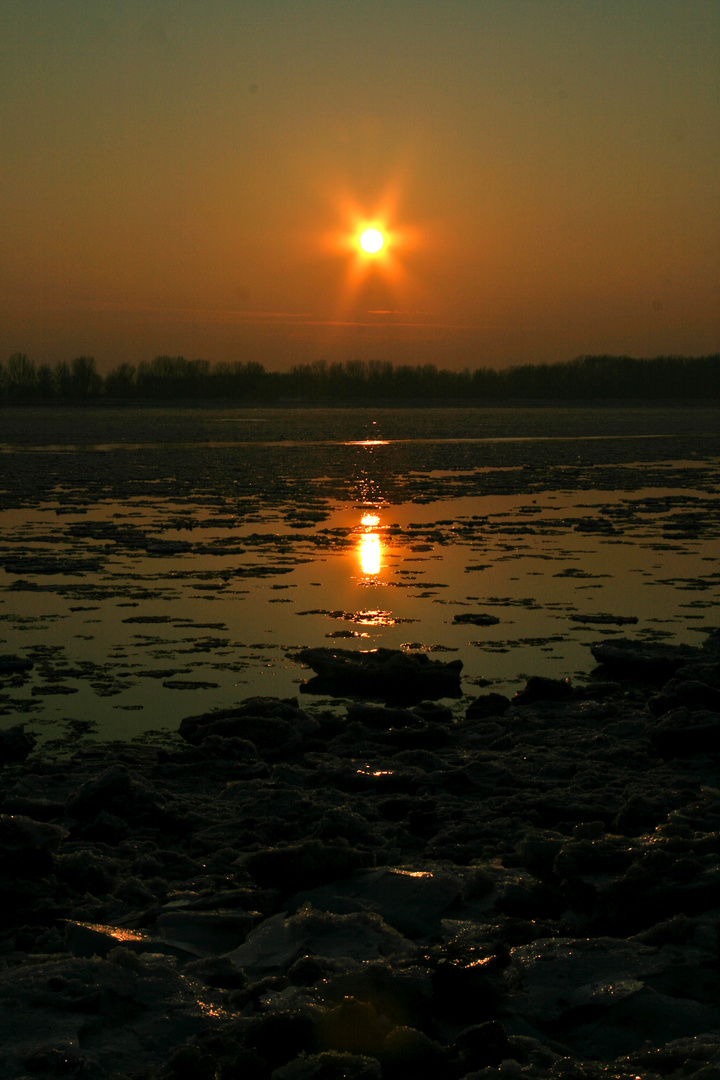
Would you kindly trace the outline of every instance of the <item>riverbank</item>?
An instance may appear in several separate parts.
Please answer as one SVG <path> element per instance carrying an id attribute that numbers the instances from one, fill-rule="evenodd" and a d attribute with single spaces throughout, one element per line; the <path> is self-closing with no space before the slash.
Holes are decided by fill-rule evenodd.
<path id="1" fill-rule="evenodd" d="M 482 693 L 456 723 L 445 708 L 428 702 L 408 709 L 357 701 L 344 715 L 327 704 L 251 698 L 236 710 L 235 730 L 215 728 L 189 742 L 178 735 L 84 745 L 71 760 L 52 760 L 37 752 L 2 768 L 2 997 L 4 1004 L 0 1076 L 163 1077 L 247 1076 L 280 1080 L 400 1077 L 607 1076 L 710 1075 L 720 1061 L 717 953 L 720 871 L 720 707 L 720 652 L 717 632 L 700 648 L 615 649 L 584 685 L 533 679 L 513 701 Z"/>

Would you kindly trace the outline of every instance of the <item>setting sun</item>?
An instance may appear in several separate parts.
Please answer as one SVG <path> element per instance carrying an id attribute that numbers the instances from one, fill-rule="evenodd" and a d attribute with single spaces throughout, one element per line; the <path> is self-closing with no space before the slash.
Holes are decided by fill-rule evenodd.
<path id="1" fill-rule="evenodd" d="M 361 247 L 367 254 L 375 254 L 380 251 L 384 244 L 384 238 L 381 232 L 376 229 L 371 228 L 366 230 L 360 235 L 359 242 Z"/>

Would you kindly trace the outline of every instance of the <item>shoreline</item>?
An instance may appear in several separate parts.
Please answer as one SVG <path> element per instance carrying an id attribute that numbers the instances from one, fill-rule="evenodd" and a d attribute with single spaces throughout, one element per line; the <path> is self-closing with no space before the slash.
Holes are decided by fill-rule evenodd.
<path id="1" fill-rule="evenodd" d="M 438 398 L 372 398 L 324 399 L 299 397 L 291 399 L 258 399 L 238 400 L 233 398 L 205 399 L 179 398 L 155 399 L 129 399 L 113 398 L 26 400 L 0 399 L 0 408 L 81 409 L 142 409 L 183 408 L 197 410 L 226 408 L 249 409 L 359 409 L 368 408 L 391 409 L 435 409 L 574 408 L 602 409 L 607 408 L 720 408 L 720 398 L 691 397 L 687 398 L 646 397 L 570 398 L 512 398 L 478 401 L 470 399 Z"/>
<path id="2" fill-rule="evenodd" d="M 64 1056 L 66 1075 L 88 1078 L 243 1074 L 276 1080 L 348 1076 L 372 1080 L 407 1077 L 562 1077 L 604 1075 L 610 1062 L 615 1076 L 689 1075 L 720 1062 L 717 954 L 720 812 L 717 761 L 720 739 L 720 635 L 716 630 L 701 647 L 647 646 L 618 652 L 582 686 L 532 678 L 511 703 L 495 694 L 480 694 L 457 723 L 437 704 L 395 708 L 358 701 L 345 719 L 328 704 L 248 698 L 220 734 L 212 714 L 200 718 L 205 735 L 191 743 L 177 736 L 84 746 L 70 763 L 31 756 L 0 771 L 4 866 L 1 890 L 6 914 L 0 975 L 5 1006 L 0 1076 L 42 1075 Z"/>

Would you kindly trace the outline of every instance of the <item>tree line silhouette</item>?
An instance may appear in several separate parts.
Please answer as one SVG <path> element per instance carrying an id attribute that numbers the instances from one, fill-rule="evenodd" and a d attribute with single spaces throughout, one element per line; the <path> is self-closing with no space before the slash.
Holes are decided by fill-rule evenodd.
<path id="1" fill-rule="evenodd" d="M 384 401 L 478 403 L 512 400 L 703 399 L 720 397 L 720 354 L 698 357 L 665 356 L 643 359 L 621 356 L 581 356 L 570 361 L 551 364 L 530 364 L 498 370 L 482 367 L 453 372 L 431 364 L 394 366 L 391 362 L 351 360 L 343 363 L 318 362 L 295 366 L 287 371 L 268 371 L 258 362 L 213 363 L 163 355 L 136 365 L 122 363 L 103 377 L 97 372 L 94 357 L 80 356 L 69 362 L 36 365 L 23 353 L 14 353 L 4 365 L 0 360 L 0 400 L 208 401 L 225 400 L 247 403 L 292 403 Z"/>

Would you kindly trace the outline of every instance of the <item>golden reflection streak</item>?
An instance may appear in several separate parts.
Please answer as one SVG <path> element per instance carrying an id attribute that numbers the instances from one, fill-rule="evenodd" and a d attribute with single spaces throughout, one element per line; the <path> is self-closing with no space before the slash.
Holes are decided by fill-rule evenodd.
<path id="1" fill-rule="evenodd" d="M 380 537 L 376 534 L 365 534 L 360 538 L 359 553 L 360 562 L 363 573 L 370 576 L 378 574 L 382 566 Z"/>
<path id="2" fill-rule="evenodd" d="M 379 525 L 380 519 L 378 515 L 369 512 L 364 514 L 361 519 L 361 525 L 366 531 L 361 535 L 358 548 L 359 559 L 362 571 L 367 576 L 374 576 L 379 573 L 382 565 L 382 551 L 380 537 L 376 532 L 370 531 Z"/>

